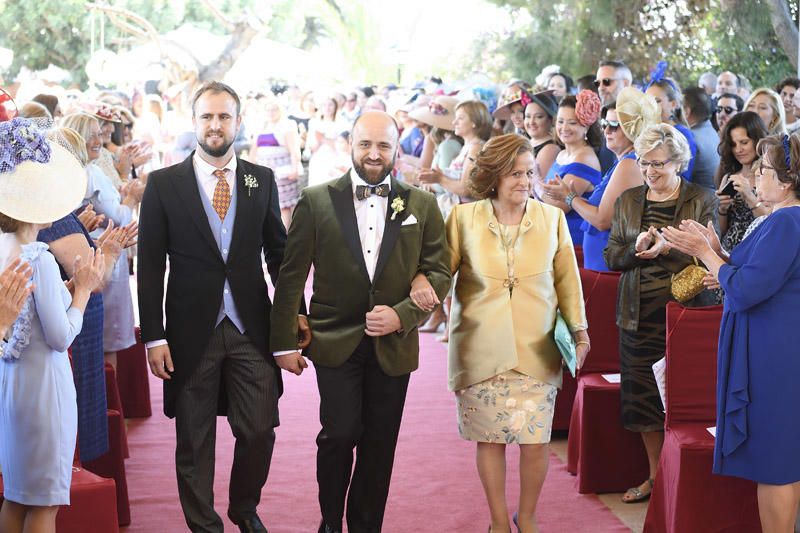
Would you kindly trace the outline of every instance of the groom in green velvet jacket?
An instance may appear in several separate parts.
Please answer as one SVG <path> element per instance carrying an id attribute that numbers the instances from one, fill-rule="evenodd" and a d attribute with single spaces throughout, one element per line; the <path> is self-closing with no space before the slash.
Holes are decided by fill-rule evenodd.
<path id="1" fill-rule="evenodd" d="M 322 519 L 319 532 L 340 532 L 345 512 L 350 533 L 381 532 L 397 439 L 410 373 L 418 367 L 419 351 L 417 324 L 428 315 L 409 299 L 412 279 L 419 272 L 424 273 L 440 299 L 444 298 L 451 281 L 449 258 L 442 217 L 433 196 L 391 178 L 399 137 L 397 126 L 390 115 L 380 112 L 364 112 L 352 127 L 353 169 L 335 181 L 305 189 L 295 209 L 273 303 L 270 345 L 280 368 L 299 375 L 307 363 L 297 350 L 298 327 L 311 326 L 312 340 L 304 354 L 314 362 L 321 404 L 320 413 L 322 429 L 317 438 L 317 475 Z M 313 264 L 314 276 L 309 317 L 297 316 L 308 274 Z M 354 470 L 352 449 L 357 449 Z"/>

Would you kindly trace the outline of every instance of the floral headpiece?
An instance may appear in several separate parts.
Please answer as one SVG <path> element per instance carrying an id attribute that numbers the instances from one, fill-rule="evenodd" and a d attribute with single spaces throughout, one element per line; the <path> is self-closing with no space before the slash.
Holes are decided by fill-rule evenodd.
<path id="1" fill-rule="evenodd" d="M 788 171 L 791 172 L 791 167 L 790 144 L 790 139 L 788 135 L 784 135 L 782 140 L 783 148 L 785 159 L 786 166 Z"/>
<path id="2" fill-rule="evenodd" d="M 44 164 L 50 161 L 51 148 L 44 134 L 36 127 L 34 122 L 28 119 L 18 117 L 8 121 L 0 122 L 0 173 L 6 173 L 13 172 L 18 165 L 25 161 L 32 161 Z"/>
<path id="3" fill-rule="evenodd" d="M 675 91 L 679 92 L 679 90 L 675 83 L 669 78 L 665 76 L 668 66 L 668 62 L 664 61 L 659 61 L 657 64 L 655 69 L 651 76 L 650 80 L 645 87 L 644 92 L 655 83 L 658 83 L 663 81 L 667 83 Z"/>
<path id="4" fill-rule="evenodd" d="M 528 92 L 517 87 L 513 87 L 512 89 L 504 93 L 501 103 L 499 107 L 508 106 L 516 102 L 520 102 L 524 109 L 532 100 Z"/>
<path id="5" fill-rule="evenodd" d="M 589 127 L 597 121 L 600 115 L 602 104 L 598 95 L 592 91 L 584 89 L 576 97 L 575 113 L 579 123 L 585 127 Z"/>
<path id="6" fill-rule="evenodd" d="M 437 116 L 446 116 L 450 114 L 449 110 L 439 103 L 435 101 L 431 101 L 428 106 L 429 111 L 433 114 Z"/>
<path id="7" fill-rule="evenodd" d="M 94 112 L 94 114 L 98 119 L 109 122 L 121 123 L 122 121 L 121 117 L 117 111 L 116 111 L 110 106 L 104 104 L 100 104 Z"/>

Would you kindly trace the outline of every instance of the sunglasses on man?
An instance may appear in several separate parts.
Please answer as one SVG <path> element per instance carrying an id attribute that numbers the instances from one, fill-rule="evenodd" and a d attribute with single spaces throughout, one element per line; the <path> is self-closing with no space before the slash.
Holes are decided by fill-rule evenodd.
<path id="1" fill-rule="evenodd" d="M 608 87 L 612 85 L 612 83 L 619 80 L 619 78 L 603 78 L 599 80 L 594 80 L 594 84 L 597 89 L 601 84 L 605 87 Z"/>
<path id="2" fill-rule="evenodd" d="M 731 106 L 721 106 L 716 109 L 717 114 L 719 114 L 723 113 L 729 115 L 734 113 L 738 110 L 737 109 Z"/>

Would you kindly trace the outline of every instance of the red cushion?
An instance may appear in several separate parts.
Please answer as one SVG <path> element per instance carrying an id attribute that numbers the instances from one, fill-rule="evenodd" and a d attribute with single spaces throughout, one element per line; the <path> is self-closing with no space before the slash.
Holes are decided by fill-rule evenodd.
<path id="1" fill-rule="evenodd" d="M 706 424 L 677 424 L 666 430 L 659 466 L 643 530 L 648 533 L 685 533 L 715 531 L 754 533 L 761 532 L 757 505 L 755 483 L 743 479 L 711 474 L 714 440 L 706 429 Z"/>
<path id="2" fill-rule="evenodd" d="M 715 425 L 716 415 L 716 372 L 717 348 L 722 310 L 722 306 L 714 306 L 699 308 L 687 308 L 671 301 L 667 306 L 666 379 L 666 420 L 664 424 L 668 427 L 677 423 L 700 423 L 709 426 Z"/>
<path id="3" fill-rule="evenodd" d="M 149 382 L 149 370 L 145 345 L 140 342 L 140 331 L 137 326 L 136 332 L 137 343 L 131 347 L 117 353 L 117 383 L 125 417 L 129 418 L 148 417 L 152 415 Z"/>
<path id="4" fill-rule="evenodd" d="M 591 344 L 591 350 L 580 373 L 612 373 L 619 372 L 620 365 L 619 358 L 619 335 L 616 323 L 616 309 L 617 291 L 620 274 L 615 272 L 599 272 L 586 269 L 579 269 L 582 283 Z"/>
<path id="5" fill-rule="evenodd" d="M 639 484 L 648 477 L 648 462 L 640 435 L 626 430 L 621 426 L 620 411 L 620 384 L 607 382 L 600 374 L 587 374 L 579 376 L 568 441 L 568 471 L 577 474 L 577 488 L 580 493 L 620 492 Z"/>

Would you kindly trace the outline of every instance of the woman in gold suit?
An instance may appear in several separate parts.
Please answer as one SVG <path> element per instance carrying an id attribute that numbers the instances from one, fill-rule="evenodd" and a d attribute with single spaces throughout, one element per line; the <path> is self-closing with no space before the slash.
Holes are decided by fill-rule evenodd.
<path id="1" fill-rule="evenodd" d="M 536 161 L 529 140 L 513 133 L 490 139 L 478 153 L 470 178 L 471 195 L 479 201 L 455 206 L 447 220 L 447 235 L 452 257 L 451 265 L 455 278 L 449 349 L 449 388 L 456 393 L 459 434 L 465 439 L 477 442 L 477 467 L 491 513 L 491 532 L 509 532 L 510 525 L 505 494 L 505 453 L 507 444 L 520 444 L 520 502 L 514 520 L 522 533 L 537 532 L 534 514 L 548 466 L 548 451 L 556 393 L 562 378 L 561 356 L 552 336 L 559 308 L 576 341 L 578 365 L 582 364 L 590 348 L 579 273 L 564 211 L 530 198 Z M 422 291 L 411 290 L 415 302 Z"/>

